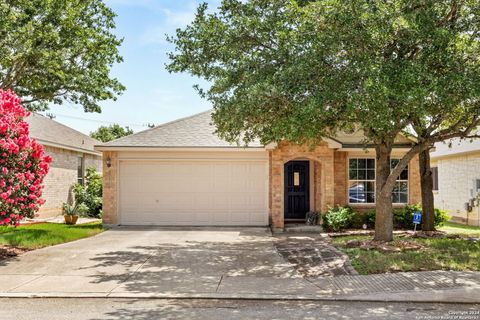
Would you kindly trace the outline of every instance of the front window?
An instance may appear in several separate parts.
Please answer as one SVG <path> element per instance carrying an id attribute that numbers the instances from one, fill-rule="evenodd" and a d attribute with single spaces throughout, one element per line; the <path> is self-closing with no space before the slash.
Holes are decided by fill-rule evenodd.
<path id="1" fill-rule="evenodd" d="M 395 204 L 404 204 L 408 203 L 408 178 L 409 174 L 408 169 L 408 165 L 401 173 L 397 178 L 392 194 L 392 202 Z M 391 159 L 391 169 L 393 170 L 399 163 L 400 159 Z"/>
<path id="2" fill-rule="evenodd" d="M 375 171 L 376 163 L 374 158 L 351 158 L 349 161 L 349 187 L 348 191 L 350 204 L 359 204 L 363 203 L 368 204 L 375 204 Z M 408 178 L 408 165 L 401 173 L 396 182 L 392 194 L 392 202 L 395 204 L 404 204 L 408 203 L 408 187 L 409 183 Z M 391 159 L 391 168 L 393 169 L 399 163 L 399 159 Z"/>
<path id="3" fill-rule="evenodd" d="M 84 183 L 84 158 L 83 156 L 79 156 L 78 158 L 77 171 L 77 182 L 83 185 Z"/>
<path id="4" fill-rule="evenodd" d="M 349 203 L 375 203 L 375 159 L 353 158 L 349 160 Z"/>

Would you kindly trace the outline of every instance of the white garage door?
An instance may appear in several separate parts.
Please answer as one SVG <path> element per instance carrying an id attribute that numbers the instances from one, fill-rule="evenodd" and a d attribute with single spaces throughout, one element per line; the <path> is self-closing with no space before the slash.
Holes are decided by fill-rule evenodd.
<path id="1" fill-rule="evenodd" d="M 119 207 L 121 224 L 130 225 L 190 225 L 194 226 L 209 225 L 238 225 L 249 225 L 264 226 L 268 224 L 268 185 L 267 162 L 263 161 L 210 160 L 160 161 L 145 160 L 147 161 L 120 161 L 120 180 Z"/>

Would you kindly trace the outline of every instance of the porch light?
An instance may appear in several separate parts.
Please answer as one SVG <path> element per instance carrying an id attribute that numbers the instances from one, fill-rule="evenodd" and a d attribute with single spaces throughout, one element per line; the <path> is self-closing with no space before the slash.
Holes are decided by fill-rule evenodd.
<path id="1" fill-rule="evenodd" d="M 106 165 L 109 169 L 111 167 L 112 163 L 111 158 L 109 157 L 107 157 L 106 161 Z"/>

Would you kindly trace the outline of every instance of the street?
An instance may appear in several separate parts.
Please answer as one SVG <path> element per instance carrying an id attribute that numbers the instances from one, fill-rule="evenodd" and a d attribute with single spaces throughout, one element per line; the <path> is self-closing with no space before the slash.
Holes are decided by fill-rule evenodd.
<path id="1" fill-rule="evenodd" d="M 126 299 L 85 298 L 47 299 L 1 298 L 0 319 L 31 320 L 94 320 L 106 319 L 111 320 L 119 320 L 134 319 L 138 320 L 173 319 L 206 319 L 211 320 L 220 319 L 224 320 L 237 319 L 374 319 L 443 319 L 473 320 L 480 319 L 480 304 L 433 304 L 411 303 L 358 302 L 340 301 L 302 301 L 202 300 Z"/>

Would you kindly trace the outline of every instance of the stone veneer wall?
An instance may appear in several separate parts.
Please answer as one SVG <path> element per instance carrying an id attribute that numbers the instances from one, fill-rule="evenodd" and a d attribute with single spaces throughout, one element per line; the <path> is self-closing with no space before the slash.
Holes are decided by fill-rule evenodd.
<path id="1" fill-rule="evenodd" d="M 53 158 L 53 162 L 51 163 L 49 172 L 44 180 L 44 188 L 42 197 L 46 200 L 45 204 L 41 207 L 38 213 L 39 217 L 43 218 L 56 216 L 62 214 L 62 206 L 64 202 L 72 201 L 73 197 L 71 190 L 72 185 L 77 182 L 77 172 L 78 158 L 82 153 L 64 149 L 45 146 L 45 152 Z M 101 157 L 84 153 L 85 161 L 85 168 L 93 166 L 97 168 L 97 170 L 101 169 Z"/>

